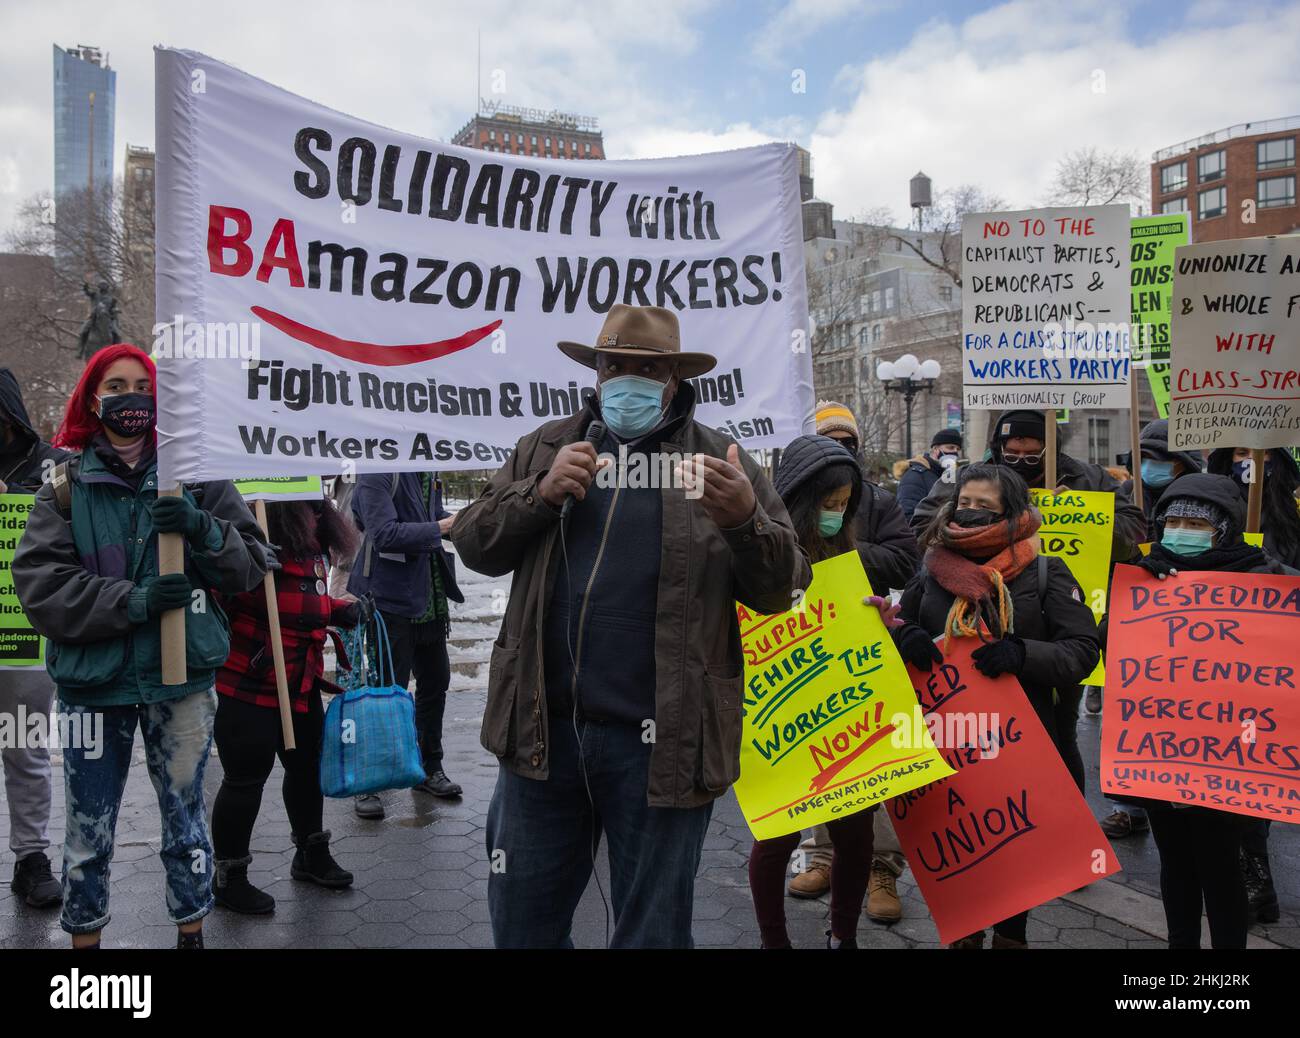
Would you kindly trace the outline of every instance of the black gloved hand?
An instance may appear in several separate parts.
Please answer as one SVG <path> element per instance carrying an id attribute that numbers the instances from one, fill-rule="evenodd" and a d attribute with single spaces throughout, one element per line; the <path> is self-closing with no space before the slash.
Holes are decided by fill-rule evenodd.
<path id="1" fill-rule="evenodd" d="M 941 651 L 927 632 L 917 624 L 906 623 L 892 633 L 896 646 L 904 661 L 925 672 L 930 672 L 934 664 L 943 663 L 943 656 Z"/>
<path id="2" fill-rule="evenodd" d="M 280 546 L 268 543 L 263 547 L 263 551 L 266 558 L 267 568 L 269 572 L 281 571 L 283 568 L 278 558 L 277 552 L 280 550 Z"/>
<path id="3" fill-rule="evenodd" d="M 159 575 L 145 587 L 145 598 L 146 610 L 151 618 L 165 612 L 189 606 L 194 588 L 184 573 Z"/>
<path id="4" fill-rule="evenodd" d="M 1026 651 L 1023 640 L 1013 635 L 1008 635 L 1000 640 L 983 645 L 972 652 L 972 660 L 977 670 L 985 676 L 993 678 L 1005 674 L 1019 675 L 1025 663 Z"/>
<path id="5" fill-rule="evenodd" d="M 1175 565 L 1166 559 L 1158 557 L 1152 552 L 1136 564 L 1158 578 L 1163 579 L 1170 575 L 1177 575 L 1178 571 Z"/>
<path id="6" fill-rule="evenodd" d="M 177 497 L 159 497 L 149 506 L 153 529 L 157 533 L 183 533 L 191 542 L 201 542 L 206 536 L 212 521 L 208 513 L 196 507 L 190 500 L 183 496 Z"/>
<path id="7" fill-rule="evenodd" d="M 1103 652 L 1106 650 L 1108 635 L 1108 623 L 1109 615 L 1107 612 L 1101 619 L 1098 624 L 1098 631 L 1101 648 Z"/>
<path id="8" fill-rule="evenodd" d="M 342 607 L 336 610 L 334 616 L 334 626 L 345 628 L 351 628 L 370 622 L 374 615 L 375 607 L 373 596 L 368 593 L 361 598 L 347 603 Z"/>

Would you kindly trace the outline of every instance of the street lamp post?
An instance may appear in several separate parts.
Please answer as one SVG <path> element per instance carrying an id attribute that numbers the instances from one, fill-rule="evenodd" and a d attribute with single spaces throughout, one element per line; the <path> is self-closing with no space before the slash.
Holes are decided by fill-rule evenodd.
<path id="1" fill-rule="evenodd" d="M 898 392 L 904 397 L 906 416 L 905 447 L 907 458 L 912 457 L 912 415 L 914 398 L 922 391 L 930 391 L 941 374 L 941 366 L 938 361 L 931 359 L 921 362 L 913 354 L 905 354 L 894 361 L 881 361 L 877 366 L 876 373 L 886 392 Z"/>

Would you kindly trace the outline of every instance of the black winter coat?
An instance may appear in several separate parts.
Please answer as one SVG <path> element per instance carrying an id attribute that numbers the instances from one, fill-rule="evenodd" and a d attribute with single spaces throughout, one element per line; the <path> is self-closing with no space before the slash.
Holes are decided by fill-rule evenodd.
<path id="1" fill-rule="evenodd" d="M 0 369 L 0 421 L 9 424 L 17 434 L 15 442 L 7 445 L 0 441 L 0 482 L 5 484 L 10 492 L 38 492 L 48 473 L 57 463 L 67 457 L 67 453 L 43 441 L 33 428 L 23 401 L 19 384 L 9 369 Z"/>
<path id="2" fill-rule="evenodd" d="M 1032 563 L 1008 585 L 1013 607 L 1013 633 L 1025 641 L 1026 659 L 1019 681 L 1050 734 L 1055 730 L 1051 715 L 1054 689 L 1078 686 L 1096 665 L 1100 655 L 1100 641 L 1094 616 L 1067 565 L 1059 558 L 1044 556 L 1047 568 L 1046 594 L 1040 602 L 1038 591 L 1038 560 Z M 923 628 L 933 637 L 942 633 L 955 596 L 944 588 L 923 568 L 903 593 L 900 617 Z"/>
<path id="3" fill-rule="evenodd" d="M 925 454 L 912 459 L 899 481 L 897 499 L 904 516 L 910 521 L 917 506 L 930 492 L 941 473 L 939 464 Z"/>

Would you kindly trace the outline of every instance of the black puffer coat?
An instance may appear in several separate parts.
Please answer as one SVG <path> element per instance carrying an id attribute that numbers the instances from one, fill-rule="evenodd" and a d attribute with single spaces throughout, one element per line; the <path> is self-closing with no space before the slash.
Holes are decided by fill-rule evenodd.
<path id="1" fill-rule="evenodd" d="M 1276 559 L 1288 566 L 1295 568 L 1300 567 L 1300 536 L 1280 539 L 1278 530 L 1266 508 L 1261 520 L 1264 549 Z M 1274 475 L 1265 477 L 1265 493 L 1269 491 L 1269 480 L 1280 477 L 1291 489 L 1300 484 L 1300 469 L 1290 451 L 1284 448 L 1271 450 L 1271 463 L 1277 467 Z M 1213 474 L 1232 477 L 1234 452 L 1232 448 L 1220 448 L 1210 453 L 1207 471 Z M 1247 488 L 1233 481 L 1243 502 L 1246 498 Z M 1300 512 L 1294 516 L 1296 529 L 1300 529 Z"/>
<path id="2" fill-rule="evenodd" d="M 9 425 L 16 435 L 12 443 L 6 443 L 0 438 L 0 483 L 4 483 L 11 492 L 35 492 L 39 490 L 49 471 L 68 454 L 46 443 L 32 427 L 17 380 L 9 369 L 0 367 L 0 421 Z"/>
<path id="3" fill-rule="evenodd" d="M 855 543 L 875 593 L 884 596 L 891 588 L 904 589 L 919 567 L 920 550 L 894 495 L 863 478 L 859 464 L 859 477 L 854 483 L 847 512 L 853 523 Z M 843 446 L 829 437 L 812 435 L 796 438 L 781 454 L 780 464 L 773 482 L 775 488 L 785 501 L 793 490 L 829 465 L 855 459 Z"/>

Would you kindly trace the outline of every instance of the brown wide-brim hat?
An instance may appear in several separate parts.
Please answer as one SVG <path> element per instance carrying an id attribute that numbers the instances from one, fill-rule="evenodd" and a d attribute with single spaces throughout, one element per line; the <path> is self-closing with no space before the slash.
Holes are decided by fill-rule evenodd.
<path id="1" fill-rule="evenodd" d="M 681 351 L 679 322 L 675 313 L 665 308 L 652 306 L 639 307 L 616 303 L 608 313 L 594 346 L 568 341 L 557 342 L 558 348 L 570 358 L 592 369 L 597 368 L 597 355 L 601 353 L 634 358 L 652 356 L 677 361 L 680 378 L 693 378 L 714 368 L 717 362 L 715 357 L 707 353 Z"/>

